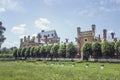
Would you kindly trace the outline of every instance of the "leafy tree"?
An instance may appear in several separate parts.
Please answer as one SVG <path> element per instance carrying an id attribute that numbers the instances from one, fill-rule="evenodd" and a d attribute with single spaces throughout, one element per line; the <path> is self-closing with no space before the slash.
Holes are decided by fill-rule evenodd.
<path id="1" fill-rule="evenodd" d="M 58 57 L 58 53 L 59 45 L 53 45 L 50 52 L 53 57 L 57 59 Z"/>
<path id="2" fill-rule="evenodd" d="M 84 44 L 82 48 L 82 50 L 84 58 L 88 59 L 89 56 L 92 55 L 92 46 L 91 42 L 88 42 L 84 43 Z"/>
<path id="3" fill-rule="evenodd" d="M 1 53 L 4 54 L 9 54 L 10 49 L 9 49 L 5 47 L 4 46 L 1 50 Z"/>
<path id="4" fill-rule="evenodd" d="M 15 58 L 16 60 L 18 58 L 17 49 L 16 47 L 13 51 L 13 55 Z"/>
<path id="5" fill-rule="evenodd" d="M 120 56 L 120 41 L 117 41 L 115 44 L 115 51 L 117 55 L 117 58 L 119 54 Z"/>
<path id="6" fill-rule="evenodd" d="M 96 58 L 103 56 L 102 55 L 101 48 L 101 44 L 98 42 L 93 42 L 92 45 L 92 55 Z"/>
<path id="7" fill-rule="evenodd" d="M 108 56 L 112 58 L 114 56 L 115 52 L 115 42 L 110 42 L 110 52 Z"/>
<path id="8" fill-rule="evenodd" d="M 47 57 L 51 57 L 50 51 L 53 45 L 47 45 L 46 48 Z"/>
<path id="9" fill-rule="evenodd" d="M 36 47 L 32 46 L 30 49 L 30 56 L 33 57 L 34 57 L 34 48 Z"/>
<path id="10" fill-rule="evenodd" d="M 23 47 L 21 51 L 21 56 L 24 57 L 25 57 L 25 55 L 26 47 Z"/>
<path id="11" fill-rule="evenodd" d="M 29 58 L 30 56 L 30 48 L 32 47 L 27 47 L 25 53 L 25 59 Z"/>
<path id="12" fill-rule="evenodd" d="M 22 57 L 21 54 L 22 47 L 21 49 L 20 47 L 17 51 L 18 56 L 19 58 Z"/>
<path id="13" fill-rule="evenodd" d="M 6 29 L 3 25 L 2 27 L 2 22 L 0 20 L 0 49 L 1 51 L 1 46 L 2 44 L 5 40 L 6 39 L 3 34 L 4 32 L 5 30 L 6 32 Z"/>
<path id="14" fill-rule="evenodd" d="M 40 57 L 40 52 L 39 54 L 40 46 L 35 46 L 34 52 L 33 52 L 35 57 Z"/>
<path id="15" fill-rule="evenodd" d="M 66 53 L 67 57 L 72 58 L 72 61 L 75 56 L 76 56 L 77 52 L 77 49 L 73 43 L 72 42 L 68 44 L 66 48 Z"/>
<path id="16" fill-rule="evenodd" d="M 45 50 L 46 46 L 42 46 L 40 49 L 41 56 L 42 58 L 46 58 L 47 57 L 46 48 Z"/>
<path id="17" fill-rule="evenodd" d="M 114 47 L 114 43 L 107 42 L 103 42 L 102 45 L 102 54 L 107 57 L 113 57 L 115 51 Z"/>
<path id="18" fill-rule="evenodd" d="M 66 58 L 66 44 L 63 44 L 62 46 L 61 44 L 58 50 L 58 54 L 59 52 L 60 57 L 65 58 Z"/>

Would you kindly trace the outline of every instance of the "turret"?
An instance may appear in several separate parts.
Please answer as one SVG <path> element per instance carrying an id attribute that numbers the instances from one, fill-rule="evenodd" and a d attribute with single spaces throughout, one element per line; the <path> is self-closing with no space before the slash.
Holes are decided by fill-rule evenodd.
<path id="1" fill-rule="evenodd" d="M 103 38 L 105 42 L 107 38 L 107 30 L 105 29 L 103 29 Z"/>
<path id="2" fill-rule="evenodd" d="M 81 28 L 79 27 L 77 27 L 77 33 L 78 37 L 81 31 Z"/>
<path id="3" fill-rule="evenodd" d="M 92 30 L 94 34 L 95 37 L 95 33 L 96 25 L 94 24 L 92 24 Z"/>

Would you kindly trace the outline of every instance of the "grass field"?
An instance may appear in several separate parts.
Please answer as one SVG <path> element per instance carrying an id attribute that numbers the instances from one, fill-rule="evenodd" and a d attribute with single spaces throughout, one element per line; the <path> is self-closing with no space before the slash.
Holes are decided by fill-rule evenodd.
<path id="1" fill-rule="evenodd" d="M 54 65 L 51 65 L 51 62 L 44 63 L 43 61 L 25 61 L 4 61 L 0 62 L 0 80 L 120 80 L 120 64 L 118 63 L 96 63 L 88 62 L 76 63 L 75 67 L 72 67 L 72 62 L 64 62 L 64 66 L 62 67 L 60 64 L 60 62 L 54 62 Z M 104 69 L 100 69 L 100 65 L 103 64 L 104 64 L 105 68 Z M 89 68 L 85 68 L 85 64 L 89 64 L 90 66 Z"/>

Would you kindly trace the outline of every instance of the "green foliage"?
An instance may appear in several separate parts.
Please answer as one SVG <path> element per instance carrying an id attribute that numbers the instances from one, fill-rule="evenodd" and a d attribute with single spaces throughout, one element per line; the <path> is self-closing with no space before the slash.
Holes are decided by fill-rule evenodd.
<path id="1" fill-rule="evenodd" d="M 25 59 L 29 58 L 30 56 L 30 48 L 32 47 L 27 47 L 25 53 Z"/>
<path id="2" fill-rule="evenodd" d="M 103 42 L 101 48 L 102 46 L 102 54 L 107 57 L 113 57 L 114 55 L 115 50 L 114 47 L 114 43 L 112 42 Z"/>
<path id="3" fill-rule="evenodd" d="M 25 57 L 25 55 L 26 47 L 22 48 L 21 52 L 21 56 L 24 57 Z"/>
<path id="4" fill-rule="evenodd" d="M 40 55 L 39 51 L 41 47 L 39 46 L 35 46 L 34 51 L 33 52 L 35 57 L 40 57 Z"/>
<path id="5" fill-rule="evenodd" d="M 15 58 L 16 60 L 18 58 L 17 49 L 16 47 L 13 51 L 13 55 Z"/>
<path id="6" fill-rule="evenodd" d="M 41 56 L 41 57 L 46 58 L 47 56 L 46 50 L 46 46 L 41 46 L 40 50 Z"/>
<path id="7" fill-rule="evenodd" d="M 120 41 L 117 41 L 115 44 L 115 51 L 117 54 L 117 56 L 120 55 Z"/>
<path id="8" fill-rule="evenodd" d="M 18 57 L 21 57 L 21 52 L 22 48 L 19 48 L 17 51 Z"/>
<path id="9" fill-rule="evenodd" d="M 59 45 L 53 45 L 50 52 L 51 53 L 51 57 L 52 55 L 55 59 L 56 58 L 58 57 L 58 53 Z"/>
<path id="10" fill-rule="evenodd" d="M 32 46 L 30 49 L 30 56 L 33 57 L 34 57 L 34 48 L 36 47 Z"/>
<path id="11" fill-rule="evenodd" d="M 101 48 L 101 44 L 98 42 L 93 42 L 92 45 L 92 55 L 97 58 L 102 56 Z"/>
<path id="12" fill-rule="evenodd" d="M 2 43 L 6 40 L 4 39 L 6 39 L 3 34 L 4 32 L 5 30 L 6 32 L 6 29 L 3 25 L 2 27 L 2 22 L 0 20 L 0 50 L 1 48 Z"/>
<path id="13" fill-rule="evenodd" d="M 82 48 L 82 51 L 84 56 L 89 57 L 92 53 L 92 43 L 91 42 L 88 42 L 84 43 L 84 44 Z"/>
<path id="14" fill-rule="evenodd" d="M 69 58 L 74 58 L 77 53 L 77 49 L 73 43 L 72 42 L 70 43 L 66 46 L 66 56 Z"/>
<path id="15" fill-rule="evenodd" d="M 51 57 L 50 51 L 53 45 L 47 45 L 46 48 L 47 57 Z"/>
<path id="16" fill-rule="evenodd" d="M 58 54 L 59 52 L 60 57 L 65 58 L 66 58 L 66 44 L 62 44 L 62 46 L 61 44 L 58 50 Z"/>

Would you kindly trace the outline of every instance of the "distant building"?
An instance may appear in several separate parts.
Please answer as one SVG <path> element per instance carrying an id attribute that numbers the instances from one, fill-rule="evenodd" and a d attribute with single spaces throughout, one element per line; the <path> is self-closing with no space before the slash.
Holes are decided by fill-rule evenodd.
<path id="1" fill-rule="evenodd" d="M 40 33 L 38 33 L 36 37 L 34 36 L 31 38 L 29 35 L 28 37 L 24 36 L 24 38 L 21 38 L 20 43 L 20 47 L 33 46 L 38 46 L 48 44 L 58 44 L 60 41 L 60 39 L 57 34 L 55 30 L 47 31 L 42 30 Z"/>
<path id="2" fill-rule="evenodd" d="M 86 31 L 81 31 L 81 28 L 79 27 L 77 27 L 77 38 L 78 48 L 78 52 L 77 57 L 83 58 L 81 57 L 83 57 L 82 50 L 81 52 L 82 47 L 85 42 L 92 42 L 99 41 L 97 42 L 108 41 L 117 41 L 119 38 L 120 40 L 120 38 L 115 37 L 115 33 L 113 32 L 110 33 L 111 37 L 107 37 L 107 30 L 105 29 L 103 29 L 103 36 L 101 39 L 100 35 L 96 36 L 95 35 L 96 25 L 94 24 L 90 27 L 93 29 Z"/>
<path id="3" fill-rule="evenodd" d="M 96 24 L 95 26 L 93 23 L 92 28 L 93 29 L 86 31 L 81 31 L 81 28 L 79 27 L 77 27 L 77 41 L 79 48 L 78 47 L 78 52 L 77 57 L 81 57 L 82 56 L 81 51 L 82 45 L 83 47 L 84 42 L 88 42 L 86 41 L 90 42 L 99 41 L 100 43 L 101 39 L 99 34 L 98 37 L 96 36 L 95 35 Z"/>

